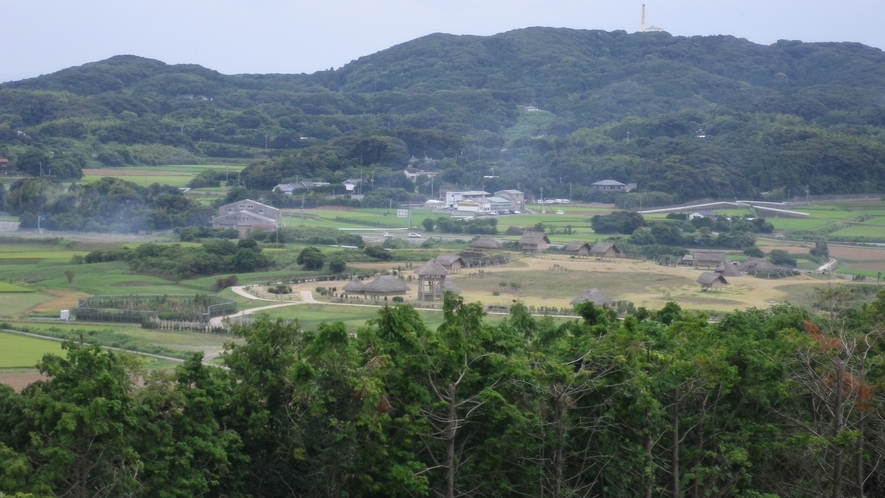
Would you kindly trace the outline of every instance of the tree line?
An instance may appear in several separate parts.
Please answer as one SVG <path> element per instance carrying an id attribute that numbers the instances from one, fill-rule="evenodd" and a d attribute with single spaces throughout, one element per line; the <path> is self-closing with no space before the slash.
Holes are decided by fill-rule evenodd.
<path id="1" fill-rule="evenodd" d="M 385 307 L 354 334 L 341 322 L 325 323 L 306 331 L 297 322 L 265 317 L 234 331 L 239 340 L 226 345 L 221 368 L 204 365 L 198 353 L 173 371 L 144 374 L 129 356 L 79 343 L 66 343 L 66 356 L 46 355 L 37 367 L 48 377 L 18 392 L 0 389 L 0 491 L 45 496 L 490 496 L 718 496 L 723 497 L 882 496 L 885 421 L 882 416 L 882 334 L 885 321 L 885 291 L 863 307 L 847 307 L 843 289 L 819 291 L 823 312 L 815 314 L 787 305 L 731 312 L 716 324 L 671 302 L 657 312 L 641 308 L 620 322 L 612 312 L 586 303 L 575 307 L 580 319 L 559 323 L 529 314 L 523 304 L 515 302 L 504 321 L 488 322 L 479 304 L 446 295 L 442 324 L 432 331 L 410 306 Z"/>

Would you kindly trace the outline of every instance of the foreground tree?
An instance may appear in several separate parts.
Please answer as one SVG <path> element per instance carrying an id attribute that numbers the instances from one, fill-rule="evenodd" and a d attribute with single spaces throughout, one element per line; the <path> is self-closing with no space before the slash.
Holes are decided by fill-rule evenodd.
<path id="1" fill-rule="evenodd" d="M 23 447 L 16 448 L 25 456 L 32 473 L 28 478 L 30 485 L 25 488 L 29 491 L 81 498 L 126 495 L 136 493 L 141 486 L 137 478 L 144 464 L 133 447 L 138 433 L 138 411 L 132 397 L 133 379 L 130 373 L 135 367 L 135 362 L 98 346 L 66 342 L 63 347 L 67 350 L 66 356 L 46 355 L 37 367 L 49 379 L 31 384 L 22 393 L 26 407 L 21 413 L 22 418 L 16 425 L 18 431 L 26 431 L 29 437 L 19 441 Z"/>

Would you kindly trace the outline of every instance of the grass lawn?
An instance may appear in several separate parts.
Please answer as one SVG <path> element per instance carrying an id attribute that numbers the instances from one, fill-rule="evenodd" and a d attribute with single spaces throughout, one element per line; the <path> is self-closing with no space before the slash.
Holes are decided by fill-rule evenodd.
<path id="1" fill-rule="evenodd" d="M 39 339 L 12 333 L 0 332 L 0 368 L 33 367 L 41 360 L 44 354 L 49 353 L 62 354 L 61 342 L 57 341 Z"/>

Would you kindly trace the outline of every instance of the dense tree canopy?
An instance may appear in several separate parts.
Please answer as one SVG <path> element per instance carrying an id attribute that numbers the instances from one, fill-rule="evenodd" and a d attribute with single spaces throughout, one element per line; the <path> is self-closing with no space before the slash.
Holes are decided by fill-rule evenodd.
<path id="1" fill-rule="evenodd" d="M 530 314 L 517 302 L 503 321 L 487 322 L 481 306 L 448 294 L 443 305 L 443 323 L 432 331 L 410 306 L 385 307 L 355 333 L 338 321 L 304 331 L 297 322 L 264 318 L 234 330 L 241 340 L 229 343 L 222 357 L 225 369 L 203 365 L 199 353 L 169 374 L 155 373 L 136 386 L 137 362 L 94 346 L 67 344 L 65 357 L 47 354 L 38 366 L 48 377 L 18 393 L 0 386 L 0 492 L 77 496 L 413 496 L 417 495 L 634 496 L 876 496 L 883 478 L 881 336 L 885 322 L 885 292 L 861 308 L 845 307 L 846 289 L 832 288 L 818 292 L 817 299 L 829 312 L 819 315 L 786 305 L 728 313 L 719 323 L 670 303 L 658 311 L 641 310 L 619 321 L 611 311 L 584 302 L 575 309 L 580 318 L 558 324 Z"/>

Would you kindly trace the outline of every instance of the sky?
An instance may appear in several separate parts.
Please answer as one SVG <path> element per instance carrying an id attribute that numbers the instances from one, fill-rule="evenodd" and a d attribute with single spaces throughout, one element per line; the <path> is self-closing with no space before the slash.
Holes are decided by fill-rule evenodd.
<path id="1" fill-rule="evenodd" d="M 539 26 L 635 32 L 639 30 L 642 0 L 633 3 L 620 0 L 158 0 L 0 0 L 0 32 L 4 36 L 0 53 L 0 82 L 29 78 L 121 54 L 139 55 L 172 64 L 193 63 L 227 74 L 260 73 L 307 73 L 339 67 L 353 60 L 434 32 L 485 36 L 526 27 Z M 646 25 L 661 27 L 675 36 L 730 35 L 767 45 L 782 39 L 810 42 L 850 41 L 885 49 L 885 0 L 646 0 Z"/>

